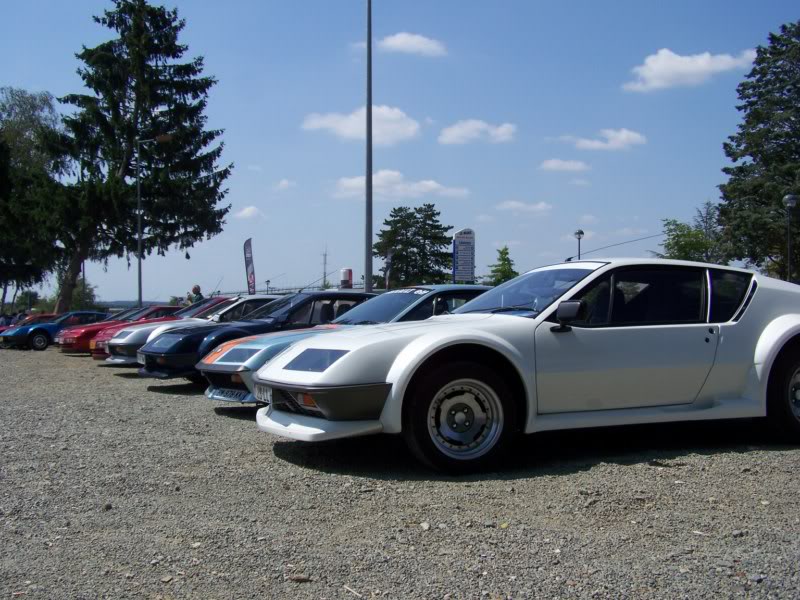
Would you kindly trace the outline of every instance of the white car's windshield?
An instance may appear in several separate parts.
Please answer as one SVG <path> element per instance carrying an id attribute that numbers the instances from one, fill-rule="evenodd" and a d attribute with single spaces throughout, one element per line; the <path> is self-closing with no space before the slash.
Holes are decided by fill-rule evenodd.
<path id="1" fill-rule="evenodd" d="M 588 267 L 576 267 L 559 268 L 547 267 L 521 275 L 481 295 L 457 309 L 454 313 L 488 312 L 512 312 L 539 313 L 595 269 Z"/>

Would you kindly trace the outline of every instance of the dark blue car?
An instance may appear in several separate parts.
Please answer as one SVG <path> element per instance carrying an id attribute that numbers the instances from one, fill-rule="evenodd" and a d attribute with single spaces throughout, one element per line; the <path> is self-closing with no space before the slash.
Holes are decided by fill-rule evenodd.
<path id="1" fill-rule="evenodd" d="M 305 328 L 327 323 L 344 314 L 351 308 L 374 296 L 370 293 L 334 290 L 302 292 L 287 295 L 249 314 L 245 320 L 229 323 L 212 323 L 195 327 L 171 329 L 138 349 L 144 365 L 138 373 L 143 376 L 164 379 L 182 377 L 202 381 L 202 375 L 194 368 L 199 360 L 221 343 L 247 336 L 285 330 Z"/>
<path id="2" fill-rule="evenodd" d="M 40 351 L 45 350 L 52 342 L 57 333 L 66 327 L 96 323 L 108 318 L 109 314 L 93 311 L 73 311 L 62 315 L 51 322 L 26 325 L 9 329 L 0 334 L 0 344 L 4 346 L 19 347 L 25 347 Z"/>

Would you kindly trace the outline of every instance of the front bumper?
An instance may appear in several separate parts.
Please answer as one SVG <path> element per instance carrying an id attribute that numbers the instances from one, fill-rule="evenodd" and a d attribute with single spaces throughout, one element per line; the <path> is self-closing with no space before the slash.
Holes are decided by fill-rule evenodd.
<path id="1" fill-rule="evenodd" d="M 256 398 L 252 392 L 252 380 L 253 372 L 241 366 L 209 364 L 198 362 L 196 368 L 210 383 L 205 393 L 206 397 L 212 400 L 246 404 L 264 404 Z"/>
<path id="2" fill-rule="evenodd" d="M 145 363 L 143 367 L 139 369 L 139 375 L 144 377 L 160 379 L 165 379 L 180 378 L 197 374 L 195 366 L 199 358 L 197 353 L 175 354 L 149 354 L 144 354 Z"/>
<path id="3" fill-rule="evenodd" d="M 255 381 L 254 396 L 268 398 L 268 402 L 275 411 L 318 418 L 331 421 L 377 421 L 380 417 L 384 405 L 391 389 L 391 384 L 385 383 L 331 387 L 320 387 L 300 386 L 264 381 Z M 313 406 L 306 403 L 309 398 L 313 401 Z"/>
<path id="4" fill-rule="evenodd" d="M 0 335 L 0 345 L 14 347 L 21 347 L 27 345 L 27 337 L 14 335 L 15 336 L 4 336 Z"/>
<path id="5" fill-rule="evenodd" d="M 291 439 L 310 442 L 323 441 L 374 434 L 380 433 L 383 428 L 381 422 L 377 420 L 332 421 L 323 418 L 289 413 L 276 410 L 271 405 L 259 409 L 256 414 L 256 421 L 259 430 L 268 433 Z"/>
<path id="6" fill-rule="evenodd" d="M 92 339 L 89 345 L 89 349 L 91 356 L 94 360 L 105 360 L 109 355 L 107 350 L 108 340 L 100 340 Z"/>
<path id="7" fill-rule="evenodd" d="M 137 365 L 137 351 L 143 344 L 139 343 L 129 344 L 115 344 L 108 341 L 106 348 L 108 356 L 105 362 L 109 364 L 126 365 Z"/>

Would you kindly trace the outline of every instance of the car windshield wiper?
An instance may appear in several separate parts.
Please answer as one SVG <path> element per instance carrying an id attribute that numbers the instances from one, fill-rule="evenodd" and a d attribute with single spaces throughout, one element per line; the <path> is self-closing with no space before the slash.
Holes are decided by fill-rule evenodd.
<path id="1" fill-rule="evenodd" d="M 498 307 L 491 310 L 490 312 L 495 313 L 506 312 L 519 311 L 523 311 L 538 312 L 537 310 L 529 305 L 514 305 L 512 306 Z"/>
<path id="2" fill-rule="evenodd" d="M 363 321 L 358 321 L 354 323 L 351 324 L 355 325 L 365 325 L 380 324 L 380 322 L 372 320 L 361 320 Z"/>
<path id="3" fill-rule="evenodd" d="M 460 314 L 472 313 L 477 312 L 485 312 L 496 313 L 517 311 L 521 311 L 540 312 L 536 309 L 529 306 L 531 305 L 515 305 L 513 306 L 509 306 L 489 308 L 476 309 L 468 311 L 462 311 Z"/>

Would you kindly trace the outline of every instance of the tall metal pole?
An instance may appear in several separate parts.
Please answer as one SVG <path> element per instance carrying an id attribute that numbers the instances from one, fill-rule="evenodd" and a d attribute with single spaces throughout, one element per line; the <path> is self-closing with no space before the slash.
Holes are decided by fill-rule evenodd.
<path id="1" fill-rule="evenodd" d="M 790 282 L 792 281 L 792 244 L 791 225 L 792 211 L 798 204 L 798 197 L 793 194 L 788 194 L 783 197 L 782 202 L 786 209 L 787 213 L 787 273 L 786 280 Z"/>
<path id="2" fill-rule="evenodd" d="M 140 175 L 141 159 L 140 155 L 141 145 L 141 141 L 137 138 L 136 142 L 137 148 L 137 168 L 136 172 L 137 184 L 137 251 L 138 273 L 138 306 L 142 308 L 142 213 Z"/>
<path id="3" fill-rule="evenodd" d="M 792 251 L 791 228 L 791 209 L 787 209 L 787 281 L 790 282 L 792 281 Z"/>
<path id="4" fill-rule="evenodd" d="M 578 255 L 577 257 L 579 261 L 581 258 L 581 238 L 578 238 Z"/>
<path id="5" fill-rule="evenodd" d="M 364 285 L 365 292 L 372 292 L 372 239 L 373 203 L 372 174 L 373 169 L 372 160 L 372 0 L 367 0 L 367 83 L 366 106 L 366 171 L 365 186 L 366 190 L 365 239 L 365 252 Z"/>

